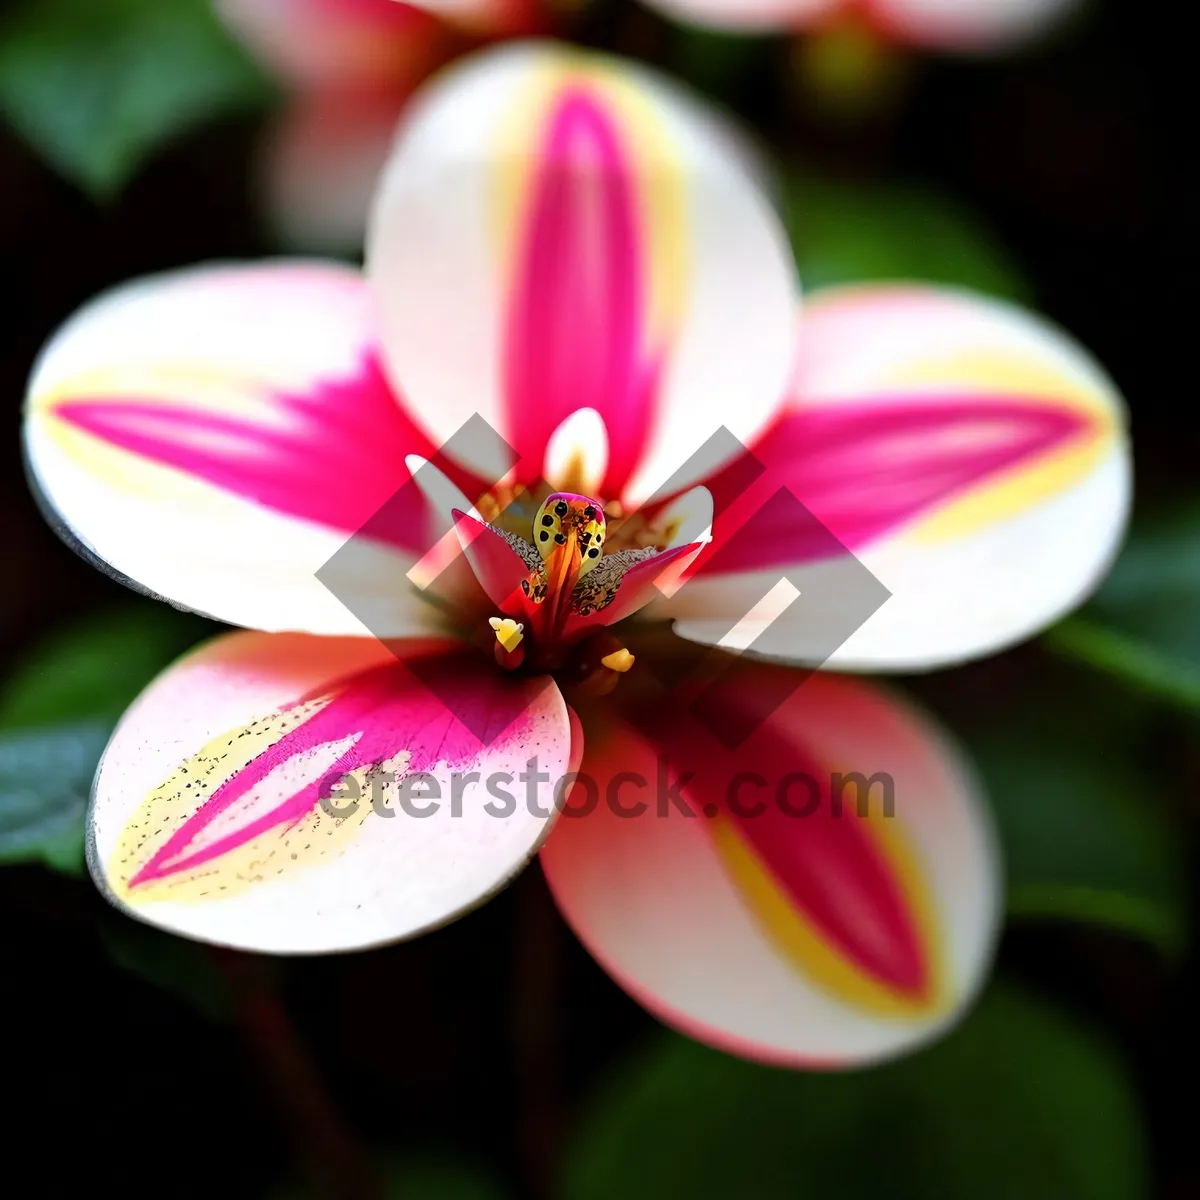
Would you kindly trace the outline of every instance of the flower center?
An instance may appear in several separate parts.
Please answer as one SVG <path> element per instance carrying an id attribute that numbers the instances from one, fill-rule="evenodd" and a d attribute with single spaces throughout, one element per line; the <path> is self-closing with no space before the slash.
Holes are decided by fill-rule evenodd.
<path id="1" fill-rule="evenodd" d="M 519 584 L 520 595 L 513 597 L 517 612 L 506 606 L 506 615 L 490 617 L 489 625 L 495 640 L 492 653 L 500 666 L 512 670 L 523 668 L 561 672 L 578 684 L 595 673 L 615 680 L 632 666 L 633 657 L 607 633 L 596 643 L 604 627 L 588 628 L 587 621 L 610 601 L 617 581 L 611 568 L 620 564 L 604 557 L 608 528 L 603 503 L 589 496 L 572 492 L 552 492 L 541 502 L 532 519 L 529 538 L 497 529 L 526 567 Z"/>

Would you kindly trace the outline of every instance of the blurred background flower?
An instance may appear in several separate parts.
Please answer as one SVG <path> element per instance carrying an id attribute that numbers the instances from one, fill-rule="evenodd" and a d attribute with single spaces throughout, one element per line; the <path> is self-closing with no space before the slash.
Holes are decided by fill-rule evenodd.
<path id="1" fill-rule="evenodd" d="M 821 32 L 853 24 L 892 40 L 917 47 L 966 53 L 1004 50 L 1045 32 L 1083 0 L 645 0 L 682 20 L 733 31 L 789 30 Z"/>
<path id="2" fill-rule="evenodd" d="M 371 196 L 398 121 L 411 92 L 432 71 L 486 39 L 537 33 L 550 27 L 545 0 L 470 0 L 417 7 L 394 0 L 216 0 L 220 16 L 290 94 L 263 145 L 259 184 L 273 233 L 284 246 L 355 254 L 360 248 Z"/>
<path id="3" fill-rule="evenodd" d="M 790 36 L 795 76 L 793 84 L 794 104 L 817 113 L 826 122 L 852 124 L 877 117 L 900 102 L 911 90 L 916 54 L 951 54 L 981 59 L 1018 50 L 1055 30 L 1084 0 L 645 0 L 682 23 L 739 35 L 773 33 Z"/>

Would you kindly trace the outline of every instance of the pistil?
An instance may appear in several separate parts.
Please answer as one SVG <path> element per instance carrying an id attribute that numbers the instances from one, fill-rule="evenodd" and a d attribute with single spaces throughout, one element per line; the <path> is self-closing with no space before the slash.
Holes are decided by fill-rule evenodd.
<path id="1" fill-rule="evenodd" d="M 544 584 L 544 598 L 534 594 L 532 582 L 525 592 L 537 606 L 533 620 L 536 638 L 549 645 L 561 640 L 565 624 L 571 612 L 572 597 L 578 582 L 590 572 L 602 556 L 606 530 L 604 511 L 600 503 L 586 496 L 572 493 L 554 493 L 543 502 L 535 517 L 533 529 L 534 543 L 544 563 L 538 585 Z"/>

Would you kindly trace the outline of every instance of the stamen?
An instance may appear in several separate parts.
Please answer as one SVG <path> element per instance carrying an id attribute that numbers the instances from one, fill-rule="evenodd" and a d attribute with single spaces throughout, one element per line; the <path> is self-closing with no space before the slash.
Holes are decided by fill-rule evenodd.
<path id="1" fill-rule="evenodd" d="M 586 666 L 573 655 L 578 644 L 648 601 L 646 594 L 658 577 L 644 568 L 660 552 L 656 547 L 613 549 L 603 501 L 584 494 L 556 492 L 546 494 L 522 533 L 508 530 L 454 510 L 455 530 L 477 578 L 499 612 L 488 621 L 493 640 L 477 625 L 483 645 L 503 668 L 557 673 L 574 660 L 578 669 Z M 633 666 L 634 658 L 615 640 L 604 646 L 592 640 L 585 674 L 597 674 L 597 685 L 611 686 Z M 682 565 L 697 548 L 686 546 L 657 565 L 664 573 L 677 558 Z M 624 594 L 621 608 L 606 613 L 627 582 L 632 590 Z"/>
<path id="2" fill-rule="evenodd" d="M 494 656 L 498 664 L 505 669 L 513 670 L 520 666 L 524 659 L 524 650 L 522 646 L 524 630 L 524 625 L 509 618 L 491 617 L 488 622 L 495 634 Z"/>
<path id="3" fill-rule="evenodd" d="M 634 665 L 635 657 L 609 630 L 603 630 L 584 643 L 564 673 L 563 680 L 569 695 L 595 697 L 606 695 L 612 692 L 623 677 Z"/>
<path id="4" fill-rule="evenodd" d="M 635 657 L 627 648 L 622 648 L 601 658 L 600 662 L 603 667 L 620 674 L 627 673 L 635 663 Z"/>
<path id="5" fill-rule="evenodd" d="M 497 640 L 506 651 L 514 651 L 523 639 L 524 625 L 509 618 L 491 617 L 488 623 L 495 632 Z"/>

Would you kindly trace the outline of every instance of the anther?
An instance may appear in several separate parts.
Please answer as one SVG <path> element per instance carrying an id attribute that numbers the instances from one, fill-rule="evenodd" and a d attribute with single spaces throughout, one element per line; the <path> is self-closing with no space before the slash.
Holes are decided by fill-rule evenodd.
<path id="1" fill-rule="evenodd" d="M 635 656 L 616 639 L 609 631 L 605 630 L 594 637 L 584 646 L 566 677 L 568 689 L 571 695 L 596 697 L 606 695 L 612 692 L 625 674 L 629 672 L 635 662 Z"/>
<path id="2" fill-rule="evenodd" d="M 621 648 L 600 659 L 601 665 L 620 674 L 628 672 L 635 663 L 635 656 L 626 648 Z"/>
<path id="3" fill-rule="evenodd" d="M 509 618 L 491 617 L 488 622 L 495 634 L 496 640 L 493 651 L 497 664 L 506 669 L 515 669 L 520 666 L 524 659 L 523 637 L 524 625 Z"/>

